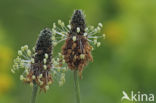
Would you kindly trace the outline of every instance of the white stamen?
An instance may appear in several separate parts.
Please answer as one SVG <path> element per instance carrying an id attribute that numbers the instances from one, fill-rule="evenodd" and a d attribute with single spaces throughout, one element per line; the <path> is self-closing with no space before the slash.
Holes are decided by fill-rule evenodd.
<path id="1" fill-rule="evenodd" d="M 52 29 L 52 33 L 55 34 L 56 34 L 56 30 L 54 29 Z"/>
<path id="2" fill-rule="evenodd" d="M 76 36 L 73 36 L 73 41 L 76 41 Z"/>
<path id="3" fill-rule="evenodd" d="M 63 59 L 62 63 L 65 64 L 65 60 Z"/>
<path id="4" fill-rule="evenodd" d="M 53 63 L 55 66 L 58 65 L 58 64 L 55 60 Z"/>
<path id="5" fill-rule="evenodd" d="M 97 44 L 97 39 L 94 39 L 94 44 Z"/>
<path id="6" fill-rule="evenodd" d="M 87 36 L 87 33 L 84 33 L 84 36 Z"/>
<path id="7" fill-rule="evenodd" d="M 31 56 L 31 51 L 29 50 L 27 50 L 27 55 L 30 56 Z"/>
<path id="8" fill-rule="evenodd" d="M 99 41 L 97 44 L 97 46 L 98 48 L 101 44 Z"/>
<path id="9" fill-rule="evenodd" d="M 45 89 L 48 90 L 49 88 L 49 86 L 46 86 Z"/>
<path id="10" fill-rule="evenodd" d="M 41 74 L 40 73 L 39 78 L 42 78 L 43 75 Z"/>
<path id="11" fill-rule="evenodd" d="M 65 26 L 64 22 L 62 22 L 61 25 L 63 28 Z"/>
<path id="12" fill-rule="evenodd" d="M 52 36 L 52 40 L 55 40 L 55 36 Z"/>
<path id="13" fill-rule="evenodd" d="M 71 29 L 71 25 L 67 25 L 68 28 Z"/>
<path id="14" fill-rule="evenodd" d="M 44 68 L 45 71 L 47 68 L 47 66 L 46 65 L 43 66 Z"/>
<path id="15" fill-rule="evenodd" d="M 22 75 L 20 75 L 20 80 L 24 80 L 24 76 Z"/>
<path id="16" fill-rule="evenodd" d="M 106 34 L 104 34 L 102 35 L 104 39 L 106 38 Z"/>
<path id="17" fill-rule="evenodd" d="M 80 32 L 80 28 L 78 26 L 77 28 L 77 33 L 79 33 Z"/>
<path id="18" fill-rule="evenodd" d="M 33 87 L 33 83 L 31 81 L 30 86 Z"/>
<path id="19" fill-rule="evenodd" d="M 98 23 L 99 26 L 102 27 L 103 27 L 102 23 Z"/>
<path id="20" fill-rule="evenodd" d="M 88 30 L 88 28 L 85 28 L 86 33 Z"/>
<path id="21" fill-rule="evenodd" d="M 42 60 L 44 61 L 44 65 L 45 63 L 46 65 L 47 59 Z"/>
<path id="22" fill-rule="evenodd" d="M 62 21 L 60 20 L 58 20 L 58 24 L 61 25 L 62 23 Z"/>
<path id="23" fill-rule="evenodd" d="M 57 54 L 60 56 L 62 56 L 62 54 L 60 53 Z"/>
<path id="24" fill-rule="evenodd" d="M 94 29 L 94 31 L 96 34 L 98 30 L 96 29 Z"/>
<path id="25" fill-rule="evenodd" d="M 57 59 L 58 63 L 60 60 L 58 57 Z"/>
<path id="26" fill-rule="evenodd" d="M 28 49 L 28 45 L 25 45 L 24 48 L 24 50 L 27 50 Z"/>
<path id="27" fill-rule="evenodd" d="M 31 63 L 34 63 L 35 62 L 33 57 L 32 59 L 31 57 Z"/>
<path id="28" fill-rule="evenodd" d="M 32 48 L 33 52 L 35 52 L 35 47 Z"/>
<path id="29" fill-rule="evenodd" d="M 35 79 L 35 75 L 32 75 L 32 79 L 34 80 Z"/>
<path id="30" fill-rule="evenodd" d="M 14 75 L 15 71 L 12 69 L 11 70 L 11 71 Z"/>
<path id="31" fill-rule="evenodd" d="M 56 24 L 54 22 L 53 24 L 53 28 L 55 29 L 56 28 Z"/>
<path id="32" fill-rule="evenodd" d="M 20 49 L 18 52 L 19 57 L 20 56 L 22 55 L 22 51 Z"/>
<path id="33" fill-rule="evenodd" d="M 24 51 L 24 47 L 22 45 L 21 50 Z"/>
<path id="34" fill-rule="evenodd" d="M 48 55 L 49 54 L 45 53 L 45 58 L 48 59 Z"/>
<path id="35" fill-rule="evenodd" d="M 48 85 L 52 84 L 52 81 L 50 81 L 49 80 Z"/>
<path id="36" fill-rule="evenodd" d="M 97 31 L 100 31 L 102 29 L 99 27 L 97 27 Z"/>
<path id="37" fill-rule="evenodd" d="M 82 53 L 80 56 L 80 59 L 84 59 L 85 57 L 84 53 L 83 55 Z"/>
<path id="38" fill-rule="evenodd" d="M 90 29 L 93 30 L 94 28 L 94 26 L 91 26 Z"/>
<path id="39" fill-rule="evenodd" d="M 21 68 L 24 68 L 24 63 L 21 62 L 20 65 Z"/>
<path id="40" fill-rule="evenodd" d="M 28 76 L 29 72 L 28 69 L 25 69 L 25 72 Z"/>
<path id="41" fill-rule="evenodd" d="M 39 81 L 41 86 L 42 84 L 43 86 L 43 81 Z"/>

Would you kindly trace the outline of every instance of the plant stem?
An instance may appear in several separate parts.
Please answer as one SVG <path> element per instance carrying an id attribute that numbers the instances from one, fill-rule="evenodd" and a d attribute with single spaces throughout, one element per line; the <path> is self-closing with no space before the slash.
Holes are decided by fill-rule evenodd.
<path id="1" fill-rule="evenodd" d="M 37 94 L 38 88 L 37 84 L 35 83 L 34 83 L 32 92 L 32 96 L 31 103 L 35 103 Z"/>
<path id="2" fill-rule="evenodd" d="M 74 73 L 74 78 L 75 90 L 77 103 L 80 103 L 80 90 L 79 85 L 78 74 L 78 70 L 75 70 Z"/>

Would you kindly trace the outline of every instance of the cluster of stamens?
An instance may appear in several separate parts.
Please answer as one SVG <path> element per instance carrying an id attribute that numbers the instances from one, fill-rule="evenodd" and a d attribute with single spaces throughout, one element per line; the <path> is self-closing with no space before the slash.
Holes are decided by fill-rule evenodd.
<path id="1" fill-rule="evenodd" d="M 59 20 L 58 21 L 58 26 L 55 24 L 57 23 L 53 23 L 52 33 L 54 34 L 52 38 L 54 46 L 55 46 L 61 42 L 67 40 L 65 39 L 72 38 L 74 42 L 75 40 L 76 42 L 77 37 L 75 36 L 69 37 L 69 34 L 71 30 L 71 26 L 70 24 L 66 26 L 65 27 L 65 23 L 63 21 Z M 84 31 L 83 35 L 87 40 L 87 41 L 91 43 L 92 46 L 95 46 L 100 47 L 101 46 L 101 42 L 98 41 L 99 38 L 103 38 L 104 40 L 106 38 L 106 34 L 103 34 L 100 36 L 97 35 L 101 32 L 103 26 L 102 23 L 98 23 L 98 26 L 96 28 L 93 26 L 89 26 L 85 28 L 85 33 Z M 80 33 L 80 27 L 77 27 L 76 30 L 77 33 Z"/>
<path id="2" fill-rule="evenodd" d="M 53 69 L 51 69 L 53 74 L 53 79 L 57 80 L 58 82 L 59 80 L 59 86 L 63 86 L 63 85 L 65 82 L 65 73 L 67 72 L 68 68 L 67 68 L 65 63 L 64 56 L 60 53 L 58 53 L 58 57 L 56 59 L 52 59 L 53 65 Z"/>
<path id="3" fill-rule="evenodd" d="M 12 69 L 11 70 L 12 73 L 16 73 L 14 72 L 20 68 L 24 68 L 24 70 L 25 68 L 24 73 L 28 74 L 29 73 L 29 69 L 31 65 L 31 62 L 34 62 L 34 59 L 32 57 L 32 53 L 30 49 L 29 50 L 28 45 L 26 45 L 24 46 L 21 47 L 21 50 L 18 51 L 18 55 L 16 59 L 14 59 L 14 64 Z"/>

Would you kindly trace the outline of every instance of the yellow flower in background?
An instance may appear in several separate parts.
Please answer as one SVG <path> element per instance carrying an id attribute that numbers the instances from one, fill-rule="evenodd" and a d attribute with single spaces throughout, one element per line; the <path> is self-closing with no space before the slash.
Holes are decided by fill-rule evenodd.
<path id="1" fill-rule="evenodd" d="M 109 21 L 107 24 L 106 22 L 105 31 L 107 35 L 107 38 L 110 43 L 110 44 L 114 45 L 118 45 L 118 44 L 122 43 L 122 42 L 124 38 L 124 34 L 123 36 L 124 32 L 123 34 L 124 30 L 122 26 L 121 25 L 121 24 L 116 21 Z"/>
<path id="2" fill-rule="evenodd" d="M 12 49 L 6 46 L 2 45 L 0 45 L 0 95 L 2 95 L 4 93 L 9 90 L 13 83 L 12 77 L 10 75 L 10 69 L 9 68 L 11 63 L 12 57 L 12 53 L 13 55 L 12 51 L 13 53 Z"/>
<path id="3" fill-rule="evenodd" d="M 0 95 L 1 95 L 6 92 L 10 89 L 13 83 L 12 79 L 10 75 L 5 73 L 0 73 Z"/>
<path id="4" fill-rule="evenodd" d="M 9 68 L 10 65 L 9 64 L 11 63 L 12 55 L 12 51 L 9 47 L 1 45 L 0 46 L 0 72 L 6 72 L 7 70 L 7 73 L 10 69 Z"/>

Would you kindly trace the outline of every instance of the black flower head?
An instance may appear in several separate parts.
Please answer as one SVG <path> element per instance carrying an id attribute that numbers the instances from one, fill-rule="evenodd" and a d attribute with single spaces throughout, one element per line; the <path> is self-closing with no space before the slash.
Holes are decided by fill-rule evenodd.
<path id="1" fill-rule="evenodd" d="M 32 58 L 33 62 L 31 62 L 31 67 L 29 73 L 27 75 L 27 79 L 26 77 L 25 82 L 30 83 L 37 83 L 40 87 L 41 89 L 45 90 L 49 88 L 48 84 L 52 83 L 52 77 L 50 73 L 49 74 L 50 69 L 52 66 L 51 60 L 52 58 L 52 53 L 51 55 L 52 49 L 52 42 L 51 38 L 52 34 L 50 30 L 50 29 L 45 28 L 47 29 L 42 30 L 40 33 L 39 39 L 38 40 L 36 44 L 35 53 L 33 57 Z"/>
<path id="2" fill-rule="evenodd" d="M 51 63 L 52 53 L 51 55 L 52 51 L 52 39 L 51 41 L 52 34 L 50 30 L 50 29 L 47 28 L 45 29 L 40 32 L 40 35 L 38 40 L 36 44 L 35 52 L 37 53 L 35 56 L 35 62 L 38 63 L 43 63 L 43 58 L 44 60 L 46 53 L 48 57 L 47 59 L 47 63 L 45 63 L 49 65 Z"/>
<path id="3" fill-rule="evenodd" d="M 25 69 L 24 73 L 20 76 L 20 79 L 27 83 L 30 83 L 31 86 L 35 85 L 33 84 L 38 84 L 42 90 L 46 91 L 49 87 L 49 83 L 50 85 L 52 82 L 52 77 L 50 71 L 50 70 L 52 67 L 52 61 L 51 63 L 52 57 L 52 39 L 51 41 L 52 34 L 50 30 L 51 29 L 46 28 L 45 29 L 41 31 L 39 37 L 37 41 L 36 46 L 33 51 L 35 52 L 31 52 L 27 45 L 26 45 L 20 48 L 22 49 L 18 51 L 18 55 L 19 55 L 14 61 L 14 63 L 12 71 L 14 74 L 14 70 L 21 68 L 23 68 Z"/>
<path id="4" fill-rule="evenodd" d="M 52 66 L 51 60 L 52 58 L 52 42 L 51 38 L 52 34 L 50 30 L 50 29 L 45 28 L 47 29 L 42 30 L 40 33 L 39 39 L 38 39 L 35 50 L 35 54 L 33 58 L 34 59 L 34 63 L 31 63 L 31 68 L 29 74 L 26 76 L 30 79 L 26 80 L 26 82 L 33 82 L 37 83 L 40 87 L 40 88 L 45 90 L 47 89 L 49 84 L 52 83 L 52 77 L 50 73 L 49 74 L 50 69 Z"/>
<path id="5" fill-rule="evenodd" d="M 83 10 L 75 10 L 71 20 L 71 31 L 72 33 L 70 34 L 74 35 L 79 34 L 79 35 L 83 35 L 85 31 L 86 25 L 84 15 L 82 11 Z M 78 30 L 79 28 L 80 30 L 81 31 Z M 79 33 L 76 32 L 79 31 Z"/>
<path id="6" fill-rule="evenodd" d="M 14 59 L 14 62 L 13 69 L 11 69 L 12 73 L 15 73 L 15 70 L 20 70 L 18 69 L 23 68 L 24 72 L 20 76 L 20 80 L 24 81 L 25 83 L 29 83 L 32 87 L 35 83 L 36 84 L 41 88 L 39 89 L 46 91 L 49 87 L 49 85 L 53 82 L 53 78 L 58 79 L 59 79 L 59 85 L 62 86 L 65 82 L 65 74 L 66 70 L 65 63 L 63 56 L 61 53 L 57 53 L 60 55 L 56 58 L 52 58 L 53 43 L 52 40 L 52 33 L 50 29 L 46 28 L 45 29 L 41 31 L 38 39 L 36 43 L 35 48 L 33 48 L 33 53 L 28 47 L 28 45 L 23 46 L 22 45 L 21 50 L 18 51 L 18 55 L 16 59 Z"/>

